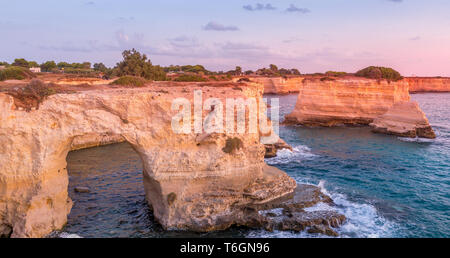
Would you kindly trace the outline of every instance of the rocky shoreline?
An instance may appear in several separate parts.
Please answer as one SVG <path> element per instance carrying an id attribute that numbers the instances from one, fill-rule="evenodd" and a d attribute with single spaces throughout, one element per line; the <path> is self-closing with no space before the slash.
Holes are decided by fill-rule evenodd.
<path id="1" fill-rule="evenodd" d="M 261 98 L 263 90 L 260 84 L 248 83 L 155 83 L 139 88 L 127 88 L 99 86 L 91 90 L 87 89 L 55 94 L 42 99 L 34 109 L 19 109 L 15 104 L 15 96 L 0 93 L 0 141 L 4 143 L 0 152 L 0 207 L 0 235 L 14 237 L 42 237 L 63 227 L 73 204 L 67 193 L 68 177 L 66 158 L 67 153 L 71 150 L 124 139 L 131 144 L 141 158 L 144 167 L 143 178 L 146 198 L 156 220 L 167 230 L 178 229 L 203 232 L 225 229 L 233 225 L 241 225 L 262 227 L 272 230 L 276 229 L 321 231 L 333 235 L 329 229 L 322 226 L 327 220 L 331 226 L 339 216 L 323 214 L 311 214 L 295 208 L 300 205 L 274 204 L 271 208 L 284 208 L 283 216 L 274 217 L 266 208 L 257 208 L 293 193 L 297 186 L 295 181 L 282 171 L 266 165 L 264 161 L 266 149 L 260 140 L 271 138 L 281 140 L 273 133 L 246 133 L 237 136 L 224 133 L 215 133 L 200 135 L 193 132 L 186 134 L 176 134 L 171 127 L 172 118 L 178 112 L 172 109 L 172 101 L 179 97 L 193 98 L 195 90 L 201 89 L 207 97 L 215 97 L 223 101 L 227 98 Z M 287 144 L 279 141 L 274 144 L 274 148 L 290 148 Z M 171 92 L 165 91 L 168 86 Z"/>

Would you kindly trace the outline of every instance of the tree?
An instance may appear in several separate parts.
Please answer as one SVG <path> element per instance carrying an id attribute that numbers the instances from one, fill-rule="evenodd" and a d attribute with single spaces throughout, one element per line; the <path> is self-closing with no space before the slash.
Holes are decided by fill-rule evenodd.
<path id="1" fill-rule="evenodd" d="M 28 61 L 27 61 L 23 58 L 18 58 L 20 59 L 15 59 L 13 64 L 11 65 L 16 66 L 24 67 L 28 68 L 29 66 Z"/>
<path id="2" fill-rule="evenodd" d="M 270 64 L 270 68 L 269 69 L 274 72 L 278 72 L 278 67 L 276 65 L 272 64 Z"/>
<path id="3" fill-rule="evenodd" d="M 124 60 L 118 63 L 117 63 L 116 67 L 118 76 L 122 76 L 129 75 L 143 77 L 149 80 L 161 80 L 164 76 L 164 80 L 166 75 L 164 71 L 161 67 L 157 66 L 154 67 L 150 61 L 145 54 L 142 54 L 133 48 L 132 50 L 127 50 L 123 51 L 122 55 Z"/>
<path id="4" fill-rule="evenodd" d="M 48 61 L 40 65 L 41 69 L 46 72 L 49 72 L 54 69 L 58 67 L 57 66 L 55 62 L 56 61 Z"/>
<path id="5" fill-rule="evenodd" d="M 370 66 L 371 67 L 368 67 L 358 71 L 355 75 L 360 77 L 364 77 L 374 79 L 385 79 L 389 80 L 396 81 L 403 79 L 403 78 L 400 73 L 395 70 L 391 68 Z"/>
<path id="6" fill-rule="evenodd" d="M 93 69 L 96 71 L 105 73 L 109 70 L 108 69 L 103 63 L 96 63 L 93 65 Z"/>
<path id="7" fill-rule="evenodd" d="M 10 63 L 4 62 L 0 62 L 0 66 L 8 66 L 9 64 Z"/>
<path id="8" fill-rule="evenodd" d="M 33 61 L 29 61 L 28 64 L 28 66 L 29 68 L 34 67 L 39 67 L 39 64 L 37 62 Z"/>
<path id="9" fill-rule="evenodd" d="M 245 75 L 250 75 L 254 73 L 252 70 L 247 70 L 246 72 L 245 70 Z"/>
<path id="10" fill-rule="evenodd" d="M 291 68 L 291 73 L 294 75 L 301 75 L 300 71 L 298 69 L 294 68 L 292 70 Z"/>
<path id="11" fill-rule="evenodd" d="M 70 66 L 72 65 L 66 62 L 59 62 L 57 65 L 57 66 L 59 69 L 64 68 L 72 67 Z"/>
<path id="12" fill-rule="evenodd" d="M 236 66 L 235 71 L 236 75 L 241 75 L 242 73 L 242 68 L 240 66 Z"/>
<path id="13" fill-rule="evenodd" d="M 89 62 L 84 62 L 81 64 L 81 68 L 84 69 L 91 69 L 91 63 Z"/>

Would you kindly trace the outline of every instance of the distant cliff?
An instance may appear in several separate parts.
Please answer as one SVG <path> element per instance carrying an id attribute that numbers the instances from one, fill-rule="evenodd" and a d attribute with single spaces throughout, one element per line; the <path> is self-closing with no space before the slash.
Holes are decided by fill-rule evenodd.
<path id="1" fill-rule="evenodd" d="M 260 83 L 264 85 L 264 94 L 285 94 L 298 93 L 303 86 L 309 85 L 315 85 L 319 82 L 324 81 L 342 80 L 345 79 L 355 81 L 359 81 L 363 82 L 368 80 L 360 77 L 346 77 L 342 78 L 336 77 L 304 76 L 297 77 L 289 77 L 285 78 L 281 77 L 257 77 L 249 78 L 253 81 Z M 450 78 L 428 77 L 406 77 L 401 82 L 408 84 L 410 93 L 431 92 L 450 92 Z"/>
<path id="2" fill-rule="evenodd" d="M 311 79 L 306 81 L 301 88 L 299 93 L 298 98 L 294 111 L 285 117 L 285 124 L 299 124 L 309 126 L 367 125 L 371 124 L 376 132 L 379 132 L 409 137 L 418 137 L 435 138 L 434 133 L 425 116 L 416 103 L 410 102 L 409 87 L 408 82 L 404 80 L 396 82 L 391 82 L 384 80 L 380 81 L 367 79 L 355 78 L 344 78 L 329 80 Z"/>
<path id="3" fill-rule="evenodd" d="M 305 82 L 299 93 L 298 100 L 294 111 L 286 117 L 286 123 L 300 124 L 312 126 L 333 126 L 341 124 L 361 124 L 365 125 L 371 123 L 373 119 L 387 112 L 396 102 L 403 101 L 409 101 L 408 84 L 402 81 L 398 82 L 392 82 L 371 80 L 358 78 L 359 79 L 343 79 L 331 81 L 322 81 L 319 79 L 313 79 Z"/>
<path id="4" fill-rule="evenodd" d="M 304 77 L 290 77 L 286 78 L 282 77 L 254 77 L 250 80 L 262 84 L 264 87 L 264 94 L 283 94 L 298 93 L 300 88 L 302 85 Z"/>
<path id="5" fill-rule="evenodd" d="M 450 92 L 450 78 L 441 78 L 435 77 L 437 78 L 427 77 L 409 77 L 404 79 L 404 80 L 408 82 L 409 86 L 409 89 L 410 93 L 429 92 Z"/>

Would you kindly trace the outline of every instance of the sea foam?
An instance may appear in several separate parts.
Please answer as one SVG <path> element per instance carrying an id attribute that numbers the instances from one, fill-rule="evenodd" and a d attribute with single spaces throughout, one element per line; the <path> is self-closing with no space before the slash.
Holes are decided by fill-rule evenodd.
<path id="1" fill-rule="evenodd" d="M 294 162 L 299 163 L 303 160 L 310 159 L 318 156 L 312 153 L 310 148 L 306 146 L 302 145 L 298 145 L 298 146 L 293 147 L 293 150 L 285 149 L 279 150 L 276 157 L 266 159 L 266 163 L 270 165 L 286 164 Z"/>
<path id="2" fill-rule="evenodd" d="M 353 202 L 348 200 L 344 194 L 329 192 L 325 187 L 325 181 L 320 181 L 318 185 L 322 192 L 330 196 L 336 205 L 334 206 L 323 203 L 319 203 L 313 207 L 305 208 L 305 211 L 311 212 L 316 211 L 335 211 L 346 216 L 347 220 L 340 228 L 336 230 L 341 238 L 380 238 L 395 237 L 399 226 L 395 223 L 388 220 L 381 216 L 373 205 Z M 283 232 L 279 231 L 271 232 L 260 230 L 249 232 L 248 237 L 261 237 L 304 238 L 318 237 L 323 238 L 328 238 L 328 236 L 315 234 L 310 234 L 306 232 L 295 233 L 293 232 Z M 297 182 L 301 184 L 305 182 Z"/>

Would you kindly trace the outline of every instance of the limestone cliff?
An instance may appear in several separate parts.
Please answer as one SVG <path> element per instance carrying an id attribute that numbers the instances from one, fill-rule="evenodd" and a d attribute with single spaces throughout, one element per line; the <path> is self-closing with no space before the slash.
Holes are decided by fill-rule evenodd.
<path id="1" fill-rule="evenodd" d="M 364 125 L 371 125 L 375 127 L 374 131 L 409 137 L 420 137 L 435 138 L 434 133 L 425 116 L 417 104 L 410 102 L 408 82 L 404 80 L 396 82 L 380 81 L 359 78 L 355 79 L 348 78 L 328 81 L 315 80 L 309 81 L 301 88 L 294 111 L 290 114 L 286 116 L 285 124 L 298 124 L 310 126 Z"/>
<path id="2" fill-rule="evenodd" d="M 251 204 L 261 204 L 293 192 L 296 186 L 295 181 L 281 171 L 270 169 L 264 163 L 265 147 L 260 142 L 262 135 L 258 133 L 231 134 L 227 133 L 197 134 L 193 132 L 186 134 L 176 134 L 171 127 L 172 119 L 180 110 L 172 110 L 172 101 L 179 97 L 192 99 L 194 89 L 201 89 L 205 98 L 213 97 L 223 100 L 232 97 L 261 97 L 262 87 L 241 85 L 232 87 L 203 84 L 177 84 L 173 85 L 153 85 L 142 88 L 123 88 L 79 91 L 68 94 L 51 95 L 35 110 L 28 112 L 17 109 L 13 97 L 5 94 L 0 94 L 0 189 L 0 235 L 10 235 L 14 237 L 40 237 L 60 228 L 66 223 L 72 204 L 67 192 L 68 180 L 66 157 L 77 139 L 99 135 L 119 136 L 131 144 L 142 159 L 144 169 L 143 174 L 146 197 L 153 210 L 155 218 L 167 229 L 185 229 L 203 231 L 226 228 L 240 222 L 245 218 L 242 207 Z M 206 117 L 209 113 L 204 111 L 202 115 Z"/>
<path id="3" fill-rule="evenodd" d="M 303 84 L 302 83 L 304 79 L 303 77 L 286 77 L 288 78 L 280 77 L 252 77 L 251 80 L 260 83 L 264 86 L 264 94 L 283 94 L 298 93 L 300 89 Z"/>
<path id="4" fill-rule="evenodd" d="M 286 116 L 286 123 L 295 124 L 301 124 L 311 126 L 335 126 L 341 124 L 349 124 L 353 125 L 358 124 L 366 125 L 373 121 L 373 119 L 387 112 L 390 107 L 395 103 L 401 101 L 409 101 L 408 84 L 402 81 L 398 82 L 377 81 L 365 79 L 341 79 L 330 81 L 322 81 L 318 79 L 306 82 L 301 89 L 298 98 L 297 103 L 293 112 Z"/>
<path id="5" fill-rule="evenodd" d="M 89 134 L 75 137 L 72 142 L 71 146 L 71 150 L 78 150 L 88 148 L 95 147 L 112 144 L 117 143 L 123 142 L 126 140 L 121 136 L 107 133 L 105 134 L 91 133 L 93 134 Z"/>
<path id="6" fill-rule="evenodd" d="M 450 78 L 446 78 L 418 77 L 409 77 L 404 79 L 405 80 L 409 83 L 410 93 L 431 92 L 450 92 Z"/>
<path id="7" fill-rule="evenodd" d="M 328 79 L 331 77 L 317 76 L 301 76 L 297 77 L 289 77 L 285 78 L 281 77 L 251 77 L 250 80 L 260 83 L 264 85 L 264 93 L 267 94 L 281 94 L 280 95 L 293 93 L 297 93 L 301 90 L 303 86 L 314 86 L 320 84 L 320 79 Z M 410 93 L 433 92 L 450 92 L 450 78 L 430 77 L 407 77 L 397 83 L 408 84 Z M 368 79 L 357 77 L 347 76 L 346 78 L 332 77 L 330 78 L 337 80 L 343 80 L 361 81 L 362 84 Z"/>
<path id="8" fill-rule="evenodd" d="M 370 126 L 374 127 L 373 131 L 379 133 L 383 133 L 396 135 L 404 137 L 409 137 L 413 138 L 417 137 L 428 138 L 437 138 L 427 119 L 416 102 L 398 102 L 386 113 L 376 118 Z"/>

